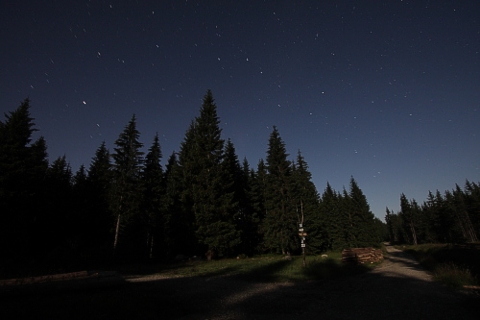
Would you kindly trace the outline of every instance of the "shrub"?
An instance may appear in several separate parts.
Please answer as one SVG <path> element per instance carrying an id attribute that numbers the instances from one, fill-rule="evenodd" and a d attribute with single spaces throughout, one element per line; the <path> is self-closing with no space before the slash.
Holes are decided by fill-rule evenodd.
<path id="1" fill-rule="evenodd" d="M 452 287 L 458 288 L 466 285 L 470 285 L 476 283 L 476 280 L 468 268 L 461 267 L 451 262 L 439 264 L 434 271 L 434 278 Z"/>

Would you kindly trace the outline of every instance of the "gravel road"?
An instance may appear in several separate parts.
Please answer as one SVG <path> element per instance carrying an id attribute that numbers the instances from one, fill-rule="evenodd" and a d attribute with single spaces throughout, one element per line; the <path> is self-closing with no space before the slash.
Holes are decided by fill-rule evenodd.
<path id="1" fill-rule="evenodd" d="M 41 319 L 221 319 L 427 319 L 479 319 L 480 311 L 480 298 L 475 295 L 453 291 L 438 283 L 432 281 L 431 276 L 427 274 L 411 256 L 388 246 L 389 256 L 381 265 L 372 271 L 365 274 L 340 279 L 319 282 L 315 281 L 304 283 L 261 283 L 249 281 L 235 276 L 219 276 L 188 278 L 167 278 L 156 276 L 140 276 L 128 279 L 125 284 L 105 290 L 101 290 L 7 297 L 1 300 L 0 319 L 16 319 L 20 318 Z"/>

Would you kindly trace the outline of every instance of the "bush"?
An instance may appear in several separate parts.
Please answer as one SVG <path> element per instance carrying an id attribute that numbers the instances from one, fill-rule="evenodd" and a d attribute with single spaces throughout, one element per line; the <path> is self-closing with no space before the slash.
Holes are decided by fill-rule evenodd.
<path id="1" fill-rule="evenodd" d="M 450 262 L 440 264 L 435 268 L 434 273 L 434 278 L 452 287 L 459 288 L 465 285 L 470 285 L 476 283 L 476 280 L 468 268 L 462 267 Z"/>

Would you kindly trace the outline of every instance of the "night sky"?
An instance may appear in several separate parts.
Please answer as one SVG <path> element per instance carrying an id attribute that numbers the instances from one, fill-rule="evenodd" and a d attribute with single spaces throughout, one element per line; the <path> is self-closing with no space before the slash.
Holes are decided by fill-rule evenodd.
<path id="1" fill-rule="evenodd" d="M 459 1 L 293 1 L 42 1 L 2 0 L 0 12 L 0 114 L 15 110 L 26 97 L 30 98 L 36 126 L 47 142 L 50 162 L 65 154 L 74 172 L 83 164 L 88 168 L 96 150 L 104 140 L 111 151 L 117 138 L 134 113 L 146 152 L 158 131 L 165 164 L 172 151 L 177 151 L 192 120 L 198 116 L 204 94 L 210 88 L 216 101 L 224 139 L 231 138 L 240 160 L 246 157 L 253 168 L 265 157 L 272 127 L 276 125 L 292 160 L 300 149 L 308 164 L 318 191 L 322 194 L 328 182 L 340 192 L 353 176 L 366 196 L 374 214 L 383 220 L 386 207 L 398 212 L 400 193 L 423 203 L 429 191 L 453 189 L 456 183 L 463 187 L 466 179 L 477 183 L 480 179 L 480 3 L 471 0 Z"/>

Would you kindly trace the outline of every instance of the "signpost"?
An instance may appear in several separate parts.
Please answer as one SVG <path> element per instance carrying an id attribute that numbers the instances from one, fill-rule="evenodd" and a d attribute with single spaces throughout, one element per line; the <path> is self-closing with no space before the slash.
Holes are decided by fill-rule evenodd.
<path id="1" fill-rule="evenodd" d="M 305 231 L 304 227 L 303 229 L 304 218 L 303 205 L 303 201 L 300 202 L 301 210 L 301 220 L 299 224 L 299 237 L 301 237 L 301 244 L 303 259 L 303 267 L 307 266 L 306 265 L 306 257 L 305 248 L 306 246 L 305 241 L 307 234 Z"/>

